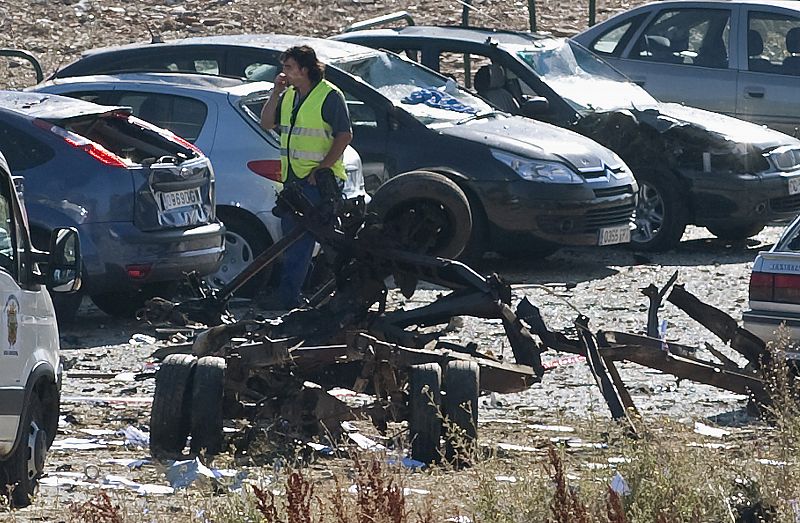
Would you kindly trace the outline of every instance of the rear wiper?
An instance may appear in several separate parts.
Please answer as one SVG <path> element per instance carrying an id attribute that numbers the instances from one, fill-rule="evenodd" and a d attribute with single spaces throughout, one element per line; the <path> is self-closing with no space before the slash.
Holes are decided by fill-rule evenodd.
<path id="1" fill-rule="evenodd" d="M 455 124 L 458 125 L 466 123 L 471 121 L 493 117 L 493 116 L 505 114 L 499 111 L 494 110 L 472 115 L 463 119 L 456 121 Z"/>

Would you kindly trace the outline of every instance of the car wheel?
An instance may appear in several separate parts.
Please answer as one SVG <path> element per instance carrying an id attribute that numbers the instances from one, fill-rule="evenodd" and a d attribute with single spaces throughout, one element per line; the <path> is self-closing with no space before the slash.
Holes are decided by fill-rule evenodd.
<path id="1" fill-rule="evenodd" d="M 409 421 L 409 436 L 411 440 L 411 458 L 426 463 L 432 463 L 440 457 L 440 439 L 442 431 L 442 422 L 440 417 L 441 393 L 441 367 L 437 364 L 412 365 L 409 370 Z"/>
<path id="2" fill-rule="evenodd" d="M 766 224 L 762 223 L 754 223 L 750 224 L 732 226 L 720 224 L 712 226 L 707 226 L 707 229 L 719 239 L 731 241 L 741 241 L 756 235 L 763 230 Z"/>
<path id="3" fill-rule="evenodd" d="M 150 428 L 150 446 L 151 454 L 157 458 L 169 458 L 181 454 L 190 432 L 190 416 L 192 393 L 192 384 L 197 360 L 194 356 L 185 354 L 174 354 L 166 357 L 162 363 L 156 375 L 156 384 L 151 411 Z"/>
<path id="4" fill-rule="evenodd" d="M 209 356 L 198 359 L 194 376 L 192 389 L 191 428 L 191 449 L 194 454 L 204 451 L 208 454 L 219 454 L 223 448 L 223 411 L 224 381 L 226 365 L 224 358 Z"/>
<path id="5" fill-rule="evenodd" d="M 688 212 L 677 185 L 677 181 L 672 175 L 658 171 L 634 170 L 639 186 L 638 197 L 634 215 L 636 228 L 632 233 L 630 246 L 635 249 L 649 251 L 665 251 L 676 247 L 679 243 L 685 230 L 688 219 Z"/>
<path id="6" fill-rule="evenodd" d="M 35 391 L 22 420 L 20 420 L 23 432 L 21 440 L 12 455 L 2 464 L 5 480 L 3 487 L 9 486 L 11 503 L 16 507 L 23 507 L 29 505 L 45 465 L 48 443 L 51 439 L 46 430 L 46 414 L 41 400 L 38 396 L 38 391 Z"/>
<path id="7" fill-rule="evenodd" d="M 479 381 L 480 369 L 477 363 L 468 361 L 450 361 L 444 371 L 443 386 L 445 392 L 443 402 L 443 412 L 450 425 L 447 427 L 445 456 L 450 462 L 469 460 L 477 438 Z"/>
<path id="8" fill-rule="evenodd" d="M 377 213 L 382 219 L 388 236 L 395 238 L 407 249 L 421 253 L 448 258 L 456 258 L 465 248 L 472 233 L 472 217 L 468 198 L 457 184 L 440 174 L 424 171 L 412 171 L 395 176 L 380 186 L 373 196 L 368 209 Z"/>
<path id="9" fill-rule="evenodd" d="M 205 277 L 213 288 L 221 288 L 228 284 L 260 254 L 271 245 L 272 241 L 265 229 L 259 224 L 256 228 L 252 222 L 228 212 L 220 212 L 219 215 L 226 228 L 225 239 L 225 252 L 220 266 L 216 273 Z M 263 270 L 236 292 L 236 296 L 252 298 L 256 295 L 270 279 L 275 266 Z"/>

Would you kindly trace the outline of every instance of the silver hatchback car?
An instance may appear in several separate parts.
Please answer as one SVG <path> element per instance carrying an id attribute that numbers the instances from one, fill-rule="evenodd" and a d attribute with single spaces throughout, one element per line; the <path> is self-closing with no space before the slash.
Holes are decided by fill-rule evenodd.
<path id="1" fill-rule="evenodd" d="M 659 100 L 680 103 L 730 115 L 770 127 L 794 136 L 800 126 L 800 97 L 796 96 L 800 88 L 800 2 L 788 0 L 712 0 L 698 1 L 672 0 L 652 3 L 624 12 L 575 36 L 575 40 L 599 55 L 648 91 Z"/>
<path id="2" fill-rule="evenodd" d="M 270 82 L 244 82 L 240 80 L 208 75 L 177 73 L 127 73 L 115 75 L 98 75 L 54 80 L 35 86 L 32 90 L 75 97 L 101 104 L 130 106 L 136 115 L 159 126 L 170 130 L 202 149 L 212 161 L 216 175 L 216 195 L 217 215 L 226 227 L 226 250 L 220 269 L 210 277 L 212 284 L 222 286 L 231 280 L 258 255 L 281 236 L 280 220 L 271 213 L 279 189 L 280 161 L 278 135 L 260 129 L 259 120 L 260 111 L 272 88 Z M 360 156 L 349 146 L 343 155 L 348 179 L 343 191 L 349 196 L 366 195 Z M 256 281 L 252 281 L 239 292 L 240 296 L 252 296 L 270 275 L 263 271 Z"/>

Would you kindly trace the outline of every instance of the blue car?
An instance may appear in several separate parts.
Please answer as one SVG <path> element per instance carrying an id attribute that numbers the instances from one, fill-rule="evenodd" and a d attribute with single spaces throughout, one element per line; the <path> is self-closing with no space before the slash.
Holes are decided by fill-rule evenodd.
<path id="1" fill-rule="evenodd" d="M 165 292 L 187 272 L 196 271 L 203 275 L 216 272 L 224 252 L 224 228 L 215 216 L 214 175 L 210 161 L 199 149 L 170 132 L 132 116 L 130 108 L 106 106 L 49 94 L 2 92 L 0 96 L 0 147 L 14 173 L 24 178 L 24 199 L 29 217 L 31 238 L 35 246 L 46 250 L 51 231 L 59 227 L 74 227 L 78 230 L 83 253 L 84 270 L 82 292 L 66 296 L 54 295 L 58 320 L 63 323 L 73 320 L 83 295 L 88 295 L 100 309 L 113 315 L 129 315 L 138 308 L 146 297 Z"/>

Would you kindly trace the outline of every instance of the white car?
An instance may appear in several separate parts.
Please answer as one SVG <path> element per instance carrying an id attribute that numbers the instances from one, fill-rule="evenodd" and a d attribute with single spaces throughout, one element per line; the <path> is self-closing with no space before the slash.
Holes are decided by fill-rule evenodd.
<path id="1" fill-rule="evenodd" d="M 766 341 L 773 341 L 778 339 L 776 331 L 781 324 L 785 324 L 792 342 L 800 341 L 800 215 L 784 231 L 779 239 L 769 251 L 759 253 L 754 262 L 750 279 L 749 294 L 749 310 L 743 313 L 744 327 Z"/>
<path id="2" fill-rule="evenodd" d="M 78 233 L 74 228 L 54 230 L 50 239 L 51 254 L 33 250 L 29 236 L 27 217 L 18 197 L 6 160 L 0 152 L 0 308 L 0 438 L 0 469 L 3 481 L 0 491 L 12 485 L 11 500 L 15 506 L 27 506 L 43 470 L 46 454 L 55 436 L 58 423 L 62 371 L 59 354 L 59 335 L 53 303 L 48 292 L 73 292 L 80 286 L 81 263 Z"/>
<path id="3" fill-rule="evenodd" d="M 31 90 L 69 96 L 105 105 L 130 106 L 136 116 L 171 131 L 197 146 L 211 159 L 216 177 L 216 213 L 226 228 L 226 251 L 220 269 L 210 278 L 213 285 L 222 286 L 229 282 L 259 254 L 282 236 L 279 219 L 272 214 L 280 175 L 279 139 L 277 133 L 264 131 L 259 124 L 261 108 L 274 84 L 267 82 L 245 82 L 241 80 L 208 75 L 177 73 L 127 73 L 114 75 L 98 75 L 54 80 L 35 86 Z M 366 195 L 360 157 L 352 147 L 345 149 L 344 161 L 348 179 L 343 191 L 349 196 Z M 270 276 L 268 271 L 264 271 L 236 295 L 252 297 Z"/>

